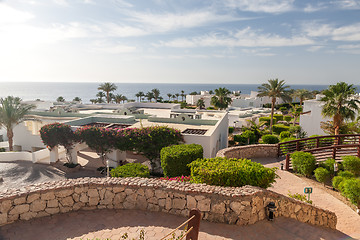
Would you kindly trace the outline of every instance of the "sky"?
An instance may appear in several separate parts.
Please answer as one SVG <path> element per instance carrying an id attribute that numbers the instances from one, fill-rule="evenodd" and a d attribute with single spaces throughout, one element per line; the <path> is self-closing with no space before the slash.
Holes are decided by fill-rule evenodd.
<path id="1" fill-rule="evenodd" d="M 252 84 L 263 83 L 270 79 L 279 78 L 289 84 L 332 84 L 342 81 L 354 84 L 360 84 L 360 0 L 182 0 L 20 0 L 0 0 L 0 82 L 90 82 L 203 83 Z"/>

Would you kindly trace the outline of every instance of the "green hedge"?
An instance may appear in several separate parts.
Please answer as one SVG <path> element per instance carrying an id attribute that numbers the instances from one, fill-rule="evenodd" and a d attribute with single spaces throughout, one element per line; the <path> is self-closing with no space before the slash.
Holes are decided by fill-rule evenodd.
<path id="1" fill-rule="evenodd" d="M 316 168 L 314 172 L 315 176 L 317 181 L 325 184 L 325 181 L 329 179 L 330 177 L 330 173 L 326 168 L 320 167 L 318 168 Z"/>
<path id="2" fill-rule="evenodd" d="M 110 173 L 112 177 L 149 177 L 150 175 L 150 173 L 148 167 L 139 163 L 129 163 L 124 165 L 116 167 L 115 169 L 112 169 Z"/>
<path id="3" fill-rule="evenodd" d="M 288 131 L 289 131 L 290 126 L 289 128 L 289 126 L 285 126 L 284 124 L 277 124 L 273 125 L 273 132 L 278 133 L 276 134 L 281 134 L 281 132 Z"/>
<path id="4" fill-rule="evenodd" d="M 334 173 L 334 165 L 336 162 L 334 159 L 330 158 L 326 159 L 328 160 L 322 162 L 318 165 L 320 165 L 320 167 L 322 167 L 328 170 L 331 175 L 335 174 Z"/>
<path id="5" fill-rule="evenodd" d="M 288 115 L 286 115 L 283 117 L 285 121 L 290 122 L 292 119 L 292 117 Z"/>
<path id="6" fill-rule="evenodd" d="M 203 159 L 199 159 L 189 164 L 191 171 L 191 176 L 192 182 L 199 183 L 205 183 L 211 185 L 223 186 L 240 187 L 246 185 L 258 186 L 264 188 L 270 187 L 272 183 L 274 183 L 277 176 L 275 172 L 276 168 L 267 168 L 260 164 L 247 159 L 237 159 L 231 158 L 231 159 L 216 157 L 217 158 Z"/>
<path id="7" fill-rule="evenodd" d="M 352 178 L 350 179 L 346 179 L 343 184 L 343 194 L 354 204 L 358 207 L 360 207 L 360 179 L 356 178 Z"/>
<path id="8" fill-rule="evenodd" d="M 203 146 L 196 144 L 185 144 L 181 145 L 175 145 L 163 148 L 160 153 L 161 162 L 161 166 L 163 170 L 164 175 L 167 177 L 186 176 L 190 175 L 190 170 L 187 165 L 193 161 L 199 158 L 203 158 Z"/>
<path id="9" fill-rule="evenodd" d="M 281 132 L 279 136 L 281 140 L 287 138 L 289 138 L 293 136 L 289 131 L 285 131 Z"/>
<path id="10" fill-rule="evenodd" d="M 279 138 L 278 137 L 274 135 L 269 134 L 267 135 L 262 136 L 262 138 L 261 138 L 263 143 L 266 144 L 275 144 L 279 142 Z"/>
<path id="11" fill-rule="evenodd" d="M 342 158 L 343 160 L 342 165 L 343 163 L 344 170 L 348 171 L 358 176 L 360 175 L 360 158 L 353 156 L 343 156 Z"/>
<path id="12" fill-rule="evenodd" d="M 269 126 L 270 125 L 270 121 L 271 117 L 260 117 L 259 120 L 259 122 L 265 122 L 265 125 Z M 273 124 L 277 123 L 276 122 L 276 118 L 273 117 Z"/>
<path id="13" fill-rule="evenodd" d="M 302 152 L 295 152 L 291 154 L 290 155 L 292 160 L 292 164 L 294 171 L 300 173 L 300 174 L 305 176 L 310 177 L 316 166 L 316 160 L 314 156 L 310 153 Z"/>
<path id="14" fill-rule="evenodd" d="M 276 122 L 281 121 L 283 120 L 284 116 L 281 114 L 274 114 L 273 116 L 276 120 Z"/>
<path id="15" fill-rule="evenodd" d="M 345 180 L 350 179 L 355 177 L 356 176 L 352 173 L 347 171 L 342 171 L 338 173 L 338 176 L 335 176 L 332 180 L 332 185 L 333 187 L 341 192 L 344 190 L 343 187 L 343 183 L 344 185 Z"/>
<path id="16" fill-rule="evenodd" d="M 234 132 L 234 127 L 229 127 L 228 129 L 228 133 L 231 134 Z"/>

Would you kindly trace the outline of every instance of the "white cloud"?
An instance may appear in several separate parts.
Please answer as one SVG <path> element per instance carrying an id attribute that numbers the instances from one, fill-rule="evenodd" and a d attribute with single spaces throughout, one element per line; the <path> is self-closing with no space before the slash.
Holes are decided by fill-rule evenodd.
<path id="1" fill-rule="evenodd" d="M 11 7 L 5 4 L 0 2 L 0 25 L 3 24 L 7 24 L 20 23 L 25 22 L 35 17 L 34 16 L 34 15 L 30 13 L 18 10 Z"/>
<path id="2" fill-rule="evenodd" d="M 312 23 L 307 23 L 303 25 L 303 30 L 308 36 L 313 37 L 329 37 L 333 40 L 338 41 L 360 41 L 360 23 L 357 23 L 350 25 L 339 27 L 334 27 L 333 25 L 327 24 L 321 24 L 314 22 Z"/>
<path id="3" fill-rule="evenodd" d="M 337 0 L 333 2 L 333 3 L 341 8 L 346 9 L 359 9 L 360 7 L 360 1 L 358 0 Z"/>
<path id="4" fill-rule="evenodd" d="M 350 44 L 348 45 L 342 45 L 338 46 L 338 48 L 343 49 L 360 49 L 360 44 Z"/>
<path id="5" fill-rule="evenodd" d="M 138 49 L 134 46 L 124 45 L 125 44 L 117 43 L 112 43 L 104 41 L 96 41 L 89 46 L 91 50 L 90 51 L 101 53 L 112 54 L 129 53 L 134 52 Z"/>
<path id="6" fill-rule="evenodd" d="M 305 12 L 309 12 L 309 13 L 318 11 L 326 9 L 328 7 L 323 3 L 318 3 L 317 5 L 311 4 L 307 4 L 305 8 L 304 9 Z"/>
<path id="7" fill-rule="evenodd" d="M 68 4 L 67 0 L 53 0 L 54 3 L 61 6 L 69 6 L 69 2 Z"/>
<path id="8" fill-rule="evenodd" d="M 308 48 L 307 51 L 311 52 L 315 52 L 325 47 L 323 46 L 312 46 Z"/>
<path id="9" fill-rule="evenodd" d="M 273 13 L 279 13 L 291 11 L 294 9 L 293 2 L 294 4 L 294 0 L 226 0 L 225 3 L 228 7 L 235 8 L 236 8 L 242 11 L 260 12 Z"/>
<path id="10" fill-rule="evenodd" d="M 293 46 L 297 46 L 313 44 L 313 42 L 311 39 L 301 36 L 295 36 L 288 38 L 284 37 L 274 34 L 265 33 L 265 34 L 258 31 L 254 31 L 249 27 L 244 29 L 229 33 L 228 35 L 212 34 L 204 35 L 199 37 L 189 38 L 180 38 L 167 42 L 161 42 L 159 46 L 178 47 L 184 48 L 193 47 L 216 47 L 220 46 L 225 47 L 272 47 Z"/>

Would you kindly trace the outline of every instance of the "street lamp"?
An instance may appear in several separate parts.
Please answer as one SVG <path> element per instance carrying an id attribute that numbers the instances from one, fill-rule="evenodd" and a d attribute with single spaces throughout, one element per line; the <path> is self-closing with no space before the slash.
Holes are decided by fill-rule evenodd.
<path id="1" fill-rule="evenodd" d="M 274 213 L 276 209 L 275 203 L 273 202 L 268 202 L 270 203 L 266 206 L 267 218 L 269 221 L 273 221 L 274 219 Z"/>

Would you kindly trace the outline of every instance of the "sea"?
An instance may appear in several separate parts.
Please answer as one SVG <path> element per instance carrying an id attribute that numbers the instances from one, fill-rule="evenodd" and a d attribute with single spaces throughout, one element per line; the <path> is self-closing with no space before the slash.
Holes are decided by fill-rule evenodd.
<path id="1" fill-rule="evenodd" d="M 80 97 L 83 103 L 90 103 L 90 98 L 95 100 L 99 85 L 103 82 L 2 82 L 0 85 L 0 97 L 14 96 L 19 97 L 24 101 L 35 100 L 55 101 L 61 95 L 66 101 L 70 101 L 76 97 Z M 192 84 L 172 83 L 115 83 L 117 89 L 113 94 L 121 94 L 126 96 L 129 100 L 132 99 L 136 100 L 135 94 L 142 90 L 145 94 L 155 88 L 160 89 L 160 95 L 166 100 L 168 100 L 167 93 L 175 94 L 177 93 L 181 94 L 182 89 L 187 94 L 194 92 L 214 90 L 220 87 L 224 87 L 232 91 L 240 91 L 244 94 L 250 94 L 251 91 L 256 91 L 261 84 L 214 84 L 196 83 Z M 307 89 L 311 91 L 316 90 L 320 91 L 327 88 L 329 85 L 288 85 L 293 89 Z M 181 100 L 181 95 L 178 99 Z"/>

